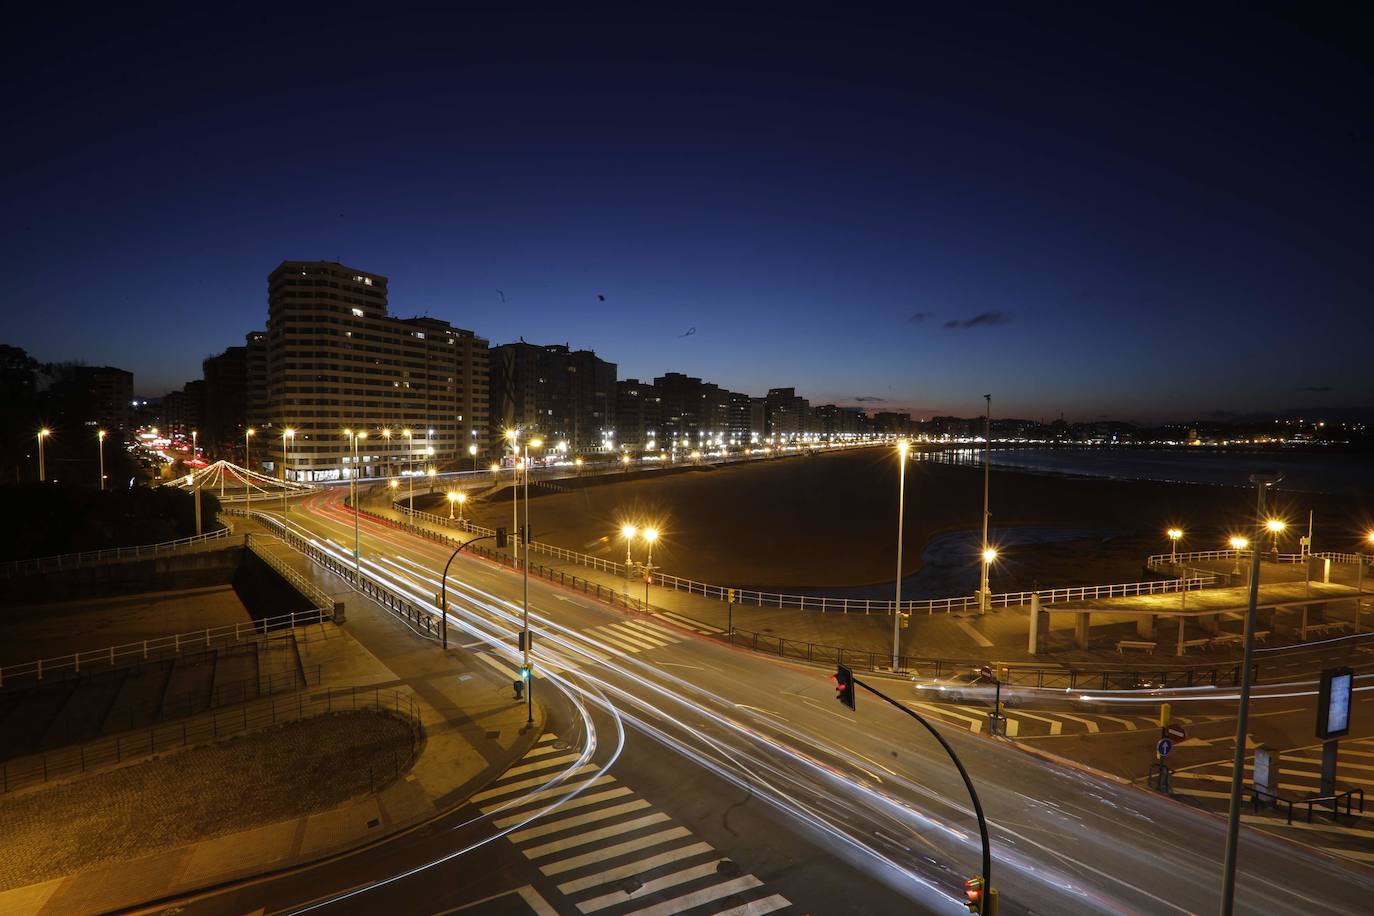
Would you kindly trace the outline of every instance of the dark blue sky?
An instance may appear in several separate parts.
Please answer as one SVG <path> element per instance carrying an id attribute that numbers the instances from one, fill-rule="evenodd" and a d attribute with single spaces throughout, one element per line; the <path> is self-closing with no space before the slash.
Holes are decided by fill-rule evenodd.
<path id="1" fill-rule="evenodd" d="M 296 15 L 239 5 L 203 12 L 173 7 L 13 20 L 6 44 L 3 253 L 6 282 L 0 338 L 46 360 L 76 358 L 133 369 L 140 393 L 157 394 L 199 375 L 199 361 L 265 323 L 266 274 L 283 258 L 335 259 L 390 276 L 393 314 L 434 314 L 500 343 L 518 338 L 588 347 L 620 365 L 621 378 L 680 370 L 750 393 L 792 384 L 814 401 L 975 415 L 990 390 L 999 415 L 1169 419 L 1314 406 L 1373 406 L 1370 209 L 1374 155 L 1368 22 L 1349 15 L 1270 7 L 1153 10 L 1064 5 L 1047 14 L 984 6 L 892 14 L 782 4 L 749 8 L 599 6 L 589 14 L 496 3 L 484 11 L 404 12 L 397 6 L 324 7 Z"/>

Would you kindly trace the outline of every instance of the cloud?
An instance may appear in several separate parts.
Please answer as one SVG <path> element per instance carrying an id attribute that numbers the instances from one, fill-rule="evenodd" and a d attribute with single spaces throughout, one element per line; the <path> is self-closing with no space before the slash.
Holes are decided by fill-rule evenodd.
<path id="1" fill-rule="evenodd" d="M 871 402 L 878 403 L 885 403 L 887 399 L 875 396 L 854 396 L 853 401 L 860 403 L 867 403 Z"/>
<path id="2" fill-rule="evenodd" d="M 1322 393 L 1332 392 L 1335 390 L 1332 386 L 1326 385 L 1319 386 L 1311 386 L 1301 387 L 1296 390 L 1303 392 Z"/>
<path id="3" fill-rule="evenodd" d="M 998 311 L 986 311 L 963 320 L 955 319 L 946 321 L 943 326 L 947 329 L 963 329 L 987 325 L 996 325 L 1005 323 L 1010 319 L 1005 313 Z"/>
<path id="4" fill-rule="evenodd" d="M 911 314 L 908 320 L 911 323 L 924 323 L 931 315 L 931 313 L 927 311 L 922 311 Z"/>

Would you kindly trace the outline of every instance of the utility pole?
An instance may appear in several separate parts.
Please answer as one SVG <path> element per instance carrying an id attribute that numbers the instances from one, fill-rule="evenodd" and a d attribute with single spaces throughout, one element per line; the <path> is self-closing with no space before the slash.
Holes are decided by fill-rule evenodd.
<path id="1" fill-rule="evenodd" d="M 1223 872 L 1223 890 L 1220 910 L 1221 916 L 1231 916 L 1234 904 L 1236 866 L 1241 798 L 1243 785 L 1250 690 L 1256 623 L 1260 566 L 1260 553 L 1257 542 L 1251 552 L 1250 570 L 1239 709 L 1237 717 L 1237 730 L 1228 815 L 1228 825 Z M 1250 481 L 1256 485 L 1256 543 L 1263 533 L 1265 526 L 1265 488 L 1274 485 L 1282 479 L 1282 473 L 1258 473 L 1250 475 Z"/>
<path id="2" fill-rule="evenodd" d="M 990 470 L 990 408 L 991 394 L 986 394 L 984 466 L 981 559 L 981 581 L 979 599 L 979 614 L 986 614 L 990 603 L 989 568 L 990 563 L 989 526 L 990 513 L 989 504 Z"/>
<path id="3" fill-rule="evenodd" d="M 527 724 L 533 723 L 532 706 L 533 684 L 534 677 L 530 659 L 531 653 L 531 636 L 529 626 L 529 556 L 530 552 L 528 544 L 529 530 L 529 506 L 528 501 L 529 469 L 528 444 L 526 444 L 524 454 L 524 516 L 525 528 L 522 534 L 525 540 L 523 544 L 523 662 L 526 670 L 529 674 L 526 693 L 527 703 Z"/>
<path id="4" fill-rule="evenodd" d="M 899 500 L 897 544 L 897 558 L 893 623 L 892 669 L 895 673 L 899 666 L 900 648 L 901 599 L 902 583 L 902 555 L 904 528 L 904 503 L 905 473 L 909 444 L 908 440 L 898 441 L 899 466 Z"/>

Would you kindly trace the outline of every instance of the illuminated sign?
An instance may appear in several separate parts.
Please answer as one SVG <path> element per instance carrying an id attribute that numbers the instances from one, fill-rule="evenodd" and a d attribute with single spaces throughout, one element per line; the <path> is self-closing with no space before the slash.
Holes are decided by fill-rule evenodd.
<path id="1" fill-rule="evenodd" d="M 1342 737 L 1350 731 L 1350 716 L 1353 685 L 1353 673 L 1350 668 L 1327 669 L 1322 673 L 1319 693 L 1317 723 L 1317 738 L 1324 740 Z"/>

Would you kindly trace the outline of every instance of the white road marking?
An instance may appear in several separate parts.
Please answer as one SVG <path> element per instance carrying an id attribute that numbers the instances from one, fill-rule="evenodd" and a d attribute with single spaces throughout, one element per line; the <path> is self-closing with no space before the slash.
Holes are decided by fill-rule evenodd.
<path id="1" fill-rule="evenodd" d="M 707 862 L 645 882 L 631 892 L 619 891 L 603 895 L 578 904 L 578 909 L 583 913 L 588 913 L 646 897 L 664 889 L 706 877 L 717 873 L 717 866 L 721 859 L 714 859 Z"/>
<path id="2" fill-rule="evenodd" d="M 671 863 L 697 855 L 715 852 L 708 843 L 698 842 L 616 867 L 573 881 L 558 885 L 559 892 L 569 895 L 627 877 L 631 877 Z"/>
<path id="3" fill-rule="evenodd" d="M 557 911 L 529 884 L 518 889 L 518 893 L 538 916 L 558 916 Z"/>
<path id="4" fill-rule="evenodd" d="M 557 811 L 566 812 L 632 794 L 628 787 L 619 786 L 602 792 L 598 792 L 573 798 L 559 805 Z M 526 811 L 518 814 L 493 820 L 493 824 L 499 828 L 504 828 L 522 821 L 530 817 L 530 812 Z"/>
<path id="5" fill-rule="evenodd" d="M 563 860 L 553 862 L 540 866 L 541 872 L 550 877 L 585 866 L 671 841 L 691 836 L 690 831 L 682 827 L 675 827 L 660 832 Z"/>
<path id="6" fill-rule="evenodd" d="M 762 886 L 762 882 L 752 875 L 744 875 L 737 878 L 642 909 L 632 911 L 624 916 L 668 916 L 698 907 L 710 902 Z"/>
<path id="7" fill-rule="evenodd" d="M 561 756 L 549 758 L 512 767 L 506 770 L 502 775 L 503 779 L 514 776 L 559 766 L 577 759 L 581 755 L 575 753 L 566 753 Z"/>
<path id="8" fill-rule="evenodd" d="M 957 619 L 956 624 L 962 630 L 981 647 L 987 648 L 994 646 L 993 642 L 973 627 L 967 620 Z"/>
<path id="9" fill-rule="evenodd" d="M 589 780 L 566 782 L 555 787 L 492 805 L 480 806 L 479 809 L 486 815 L 495 811 L 517 810 L 548 799 L 573 793 L 577 791 L 609 784 L 615 782 L 615 778 L 611 776 L 603 776 Z M 520 817 L 528 816 L 527 812 Z"/>
<path id="10" fill-rule="evenodd" d="M 497 786 L 472 796 L 470 800 L 475 803 L 489 799 L 511 794 L 525 788 L 543 784 L 557 774 L 545 774 L 507 784 Z M 572 776 L 598 769 L 596 764 L 586 764 L 567 772 L 567 775 Z"/>
<path id="11" fill-rule="evenodd" d="M 508 835 L 509 840 L 518 843 L 598 821 L 604 820 L 649 807 L 649 803 L 641 798 L 628 802 L 580 815 L 559 818 L 555 820 L 542 822 L 537 826 L 514 832 Z"/>
<path id="12" fill-rule="evenodd" d="M 633 831 L 667 821 L 669 817 L 660 811 L 638 818 L 591 831 L 523 850 L 528 858 L 539 858 Z"/>
<path id="13" fill-rule="evenodd" d="M 785 897 L 776 894 L 771 896 L 757 900 L 714 914 L 714 916 L 761 916 L 792 905 Z"/>

